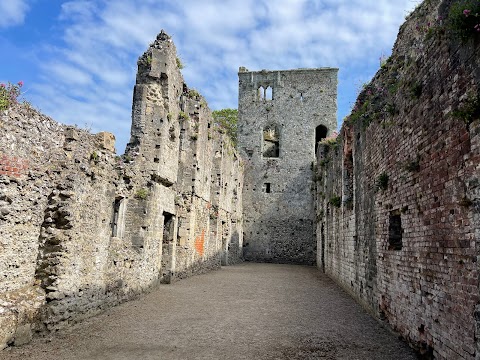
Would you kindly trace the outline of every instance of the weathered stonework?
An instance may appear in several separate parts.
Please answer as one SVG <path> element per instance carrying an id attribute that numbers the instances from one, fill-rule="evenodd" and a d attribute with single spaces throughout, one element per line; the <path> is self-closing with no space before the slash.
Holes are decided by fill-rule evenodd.
<path id="1" fill-rule="evenodd" d="M 175 46 L 163 31 L 140 58 L 133 99 L 131 139 L 123 156 L 115 156 L 113 135 L 107 133 L 91 134 L 75 127 L 61 125 L 26 106 L 15 105 L 0 114 L 0 348 L 27 343 L 34 333 L 57 329 L 139 294 L 156 285 L 245 259 L 255 261 L 316 264 L 358 300 L 378 319 L 387 323 L 427 359 L 480 359 L 479 236 L 480 232 L 480 36 L 463 42 L 451 35 L 441 19 L 446 19 L 452 1 L 432 0 L 421 4 L 402 27 L 391 57 L 361 93 L 351 115 L 346 120 L 336 141 L 317 143 L 335 130 L 337 70 L 331 68 L 252 72 L 239 68 L 239 155 L 212 116 L 202 96 L 187 87 L 178 68 Z M 425 31 L 425 24 L 435 24 L 432 31 Z"/>
<path id="2" fill-rule="evenodd" d="M 467 105 L 480 98 L 480 49 L 478 37 L 462 43 L 435 19 L 447 19 L 449 1 L 429 1 L 421 5 L 402 27 L 391 57 L 360 95 L 352 115 L 344 123 L 337 144 L 321 146 L 318 153 L 317 216 L 318 265 L 369 309 L 377 317 L 388 323 L 428 359 L 479 359 L 478 324 L 475 315 L 479 302 L 478 266 L 479 262 L 480 154 L 480 130 L 479 107 L 471 120 L 465 117 Z M 427 36 L 420 25 L 438 23 L 433 35 Z"/>
<path id="3" fill-rule="evenodd" d="M 240 260 L 242 245 L 242 214 L 241 209 L 242 165 L 229 139 L 213 121 L 210 110 L 201 96 L 187 89 L 177 65 L 175 48 L 169 36 L 162 32 L 139 61 L 133 102 L 131 140 L 123 156 L 115 156 L 113 135 L 106 133 L 94 135 L 78 128 L 61 125 L 25 106 L 15 105 L 0 115 L 0 271 L 0 347 L 28 342 L 34 332 L 53 330 L 98 312 L 149 289 L 160 281 L 166 282 Z"/>
<path id="4" fill-rule="evenodd" d="M 238 129 L 239 151 L 245 162 L 245 179 L 243 191 L 244 225 L 244 255 L 246 260 L 306 264 L 315 264 L 314 211 L 314 189 L 313 170 L 316 142 L 336 130 L 337 69 L 326 68 L 251 72 L 244 68 L 239 69 L 239 118 Z"/>

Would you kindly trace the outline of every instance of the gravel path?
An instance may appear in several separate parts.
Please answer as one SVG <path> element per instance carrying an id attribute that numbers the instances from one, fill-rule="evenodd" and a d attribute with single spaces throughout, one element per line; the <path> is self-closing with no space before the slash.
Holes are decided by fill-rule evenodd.
<path id="1" fill-rule="evenodd" d="M 203 359 L 343 359 L 413 360 L 417 358 L 408 347 L 373 319 L 343 291 L 314 267 L 285 265 L 245 263 L 194 277 L 169 285 L 163 285 L 157 290 L 141 298 L 111 309 L 99 316 L 82 322 L 54 336 L 36 339 L 30 344 L 0 352 L 0 358 L 8 360 L 97 359 L 107 360 L 154 359 L 170 360 Z"/>

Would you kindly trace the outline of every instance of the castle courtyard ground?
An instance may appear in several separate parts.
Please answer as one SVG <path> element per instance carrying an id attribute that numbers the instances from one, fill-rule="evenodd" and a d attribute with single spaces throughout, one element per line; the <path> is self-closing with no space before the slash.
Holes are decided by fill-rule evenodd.
<path id="1" fill-rule="evenodd" d="M 84 321 L 58 333 L 44 338 L 38 338 L 23 347 L 13 347 L 0 353 L 0 358 L 7 360 L 20 359 L 100 359 L 104 360 L 157 359 L 317 359 L 363 359 L 400 360 L 417 359 L 410 348 L 370 316 L 352 298 L 314 267 L 287 265 L 244 263 L 165 285 L 140 298 L 110 309 L 99 316 Z"/>

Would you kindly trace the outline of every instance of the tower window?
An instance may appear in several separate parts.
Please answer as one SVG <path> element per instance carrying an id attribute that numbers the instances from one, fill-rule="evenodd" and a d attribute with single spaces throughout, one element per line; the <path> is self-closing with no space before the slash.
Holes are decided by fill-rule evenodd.
<path id="1" fill-rule="evenodd" d="M 268 86 L 265 91 L 265 100 L 267 100 L 268 101 L 273 99 L 273 90 L 271 86 Z"/>
<path id="2" fill-rule="evenodd" d="M 265 193 L 271 193 L 271 183 L 265 183 L 264 185 Z"/>
<path id="3" fill-rule="evenodd" d="M 401 250 L 403 246 L 402 238 L 403 232 L 401 218 L 401 214 L 397 211 L 390 213 L 389 218 L 389 236 L 388 240 L 389 244 L 389 250 Z"/>
<path id="4" fill-rule="evenodd" d="M 263 133 L 263 156 L 272 158 L 279 157 L 279 133 L 277 127 L 274 125 L 264 128 Z"/>
<path id="5" fill-rule="evenodd" d="M 257 91 L 258 95 L 258 99 L 261 100 L 265 100 L 265 90 L 263 86 L 260 86 Z"/>
<path id="6" fill-rule="evenodd" d="M 328 131 L 327 127 L 324 126 L 324 125 L 320 125 L 316 127 L 315 134 L 315 153 L 316 153 L 318 145 L 318 144 L 322 139 L 326 138 Z"/>
<path id="7" fill-rule="evenodd" d="M 260 86 L 257 90 L 257 98 L 262 101 L 266 101 L 273 100 L 273 87 L 269 86 L 268 87 Z"/>

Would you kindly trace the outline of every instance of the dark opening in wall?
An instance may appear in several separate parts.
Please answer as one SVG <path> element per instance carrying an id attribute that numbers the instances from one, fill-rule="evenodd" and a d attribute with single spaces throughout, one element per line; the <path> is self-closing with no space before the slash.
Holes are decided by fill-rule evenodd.
<path id="1" fill-rule="evenodd" d="M 316 127 L 315 134 L 315 153 L 316 153 L 318 145 L 319 142 L 323 139 L 327 137 L 328 129 L 324 125 L 320 125 Z"/>
<path id="2" fill-rule="evenodd" d="M 163 212 L 164 221 L 163 232 L 163 243 L 168 243 L 172 241 L 173 241 L 174 235 L 174 215 L 166 212 Z"/>
<path id="3" fill-rule="evenodd" d="M 389 244 L 389 250 L 401 250 L 403 246 L 402 238 L 403 232 L 401 220 L 401 216 L 399 211 L 392 211 L 389 216 L 389 236 L 388 240 Z"/>
<path id="4" fill-rule="evenodd" d="M 279 157 L 279 133 L 277 128 L 275 125 L 271 125 L 264 128 L 263 133 L 263 157 Z"/>
<path id="5" fill-rule="evenodd" d="M 265 182 L 264 187 L 266 193 L 270 193 L 271 191 L 271 183 L 266 183 Z"/>
<path id="6" fill-rule="evenodd" d="M 119 197 L 115 199 L 113 206 L 112 230 L 112 237 L 122 237 L 123 228 L 123 224 L 124 202 L 124 198 L 120 197 Z"/>

